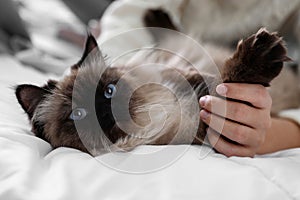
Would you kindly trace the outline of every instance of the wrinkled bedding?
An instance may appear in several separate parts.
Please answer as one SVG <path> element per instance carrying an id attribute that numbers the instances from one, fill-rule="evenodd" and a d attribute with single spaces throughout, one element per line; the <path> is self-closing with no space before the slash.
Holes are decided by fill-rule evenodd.
<path id="1" fill-rule="evenodd" d="M 174 146 L 142 146 L 129 153 L 110 153 L 94 158 L 87 154 L 74 149 L 66 148 L 60 148 L 53 150 L 48 143 L 32 135 L 26 116 L 15 99 L 13 88 L 16 84 L 25 83 L 42 84 L 51 76 L 21 65 L 11 56 L 0 56 L 0 63 L 0 147 L 0 200 L 6 200 L 27 199 L 25 200 L 87 199 L 91 200 L 96 199 L 150 199 L 235 199 L 300 199 L 300 149 L 293 149 L 262 156 L 258 156 L 253 159 L 233 157 L 229 158 L 211 151 L 208 147 L 182 145 Z"/>

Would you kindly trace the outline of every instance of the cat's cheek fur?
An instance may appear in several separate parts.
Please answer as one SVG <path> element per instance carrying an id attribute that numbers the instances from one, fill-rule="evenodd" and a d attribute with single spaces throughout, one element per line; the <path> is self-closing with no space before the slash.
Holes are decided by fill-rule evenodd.
<path id="1" fill-rule="evenodd" d="M 42 102 L 40 106 L 37 109 L 35 114 L 33 118 L 33 127 L 32 131 L 36 134 L 35 135 L 47 141 L 51 144 L 53 148 L 64 147 L 69 147 L 81 150 L 82 151 L 87 152 L 78 135 L 74 122 L 65 117 L 61 112 L 63 108 L 56 111 L 48 108 L 44 105 L 51 104 L 51 102 Z"/>

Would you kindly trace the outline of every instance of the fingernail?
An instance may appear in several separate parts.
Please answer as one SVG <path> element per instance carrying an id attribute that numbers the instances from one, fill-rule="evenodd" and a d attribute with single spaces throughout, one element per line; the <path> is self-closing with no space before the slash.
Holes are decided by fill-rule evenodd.
<path id="1" fill-rule="evenodd" d="M 227 92 L 227 87 L 223 84 L 219 84 L 221 85 L 218 85 L 216 89 L 217 93 L 221 95 L 225 95 Z"/>
<path id="2" fill-rule="evenodd" d="M 207 99 L 207 96 L 204 96 L 200 98 L 200 103 L 201 107 L 204 107 L 206 103 Z"/>
<path id="3" fill-rule="evenodd" d="M 207 111 L 203 110 L 200 112 L 200 116 L 202 120 L 206 120 L 209 116 L 209 113 Z"/>

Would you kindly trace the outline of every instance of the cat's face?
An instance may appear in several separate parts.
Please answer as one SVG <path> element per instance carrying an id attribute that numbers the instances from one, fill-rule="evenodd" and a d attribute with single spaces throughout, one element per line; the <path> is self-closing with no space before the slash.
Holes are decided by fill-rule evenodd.
<path id="1" fill-rule="evenodd" d="M 47 141 L 54 147 L 70 147 L 84 151 L 96 156 L 108 150 L 129 150 L 141 144 L 150 144 L 189 143 L 193 141 L 199 125 L 199 106 L 197 97 L 191 85 L 200 85 L 199 91 L 206 91 L 204 80 L 198 73 L 189 71 L 189 77 L 185 77 L 177 70 L 172 70 L 161 65 L 157 65 L 150 59 L 148 65 L 143 59 L 141 66 L 127 65 L 115 67 L 107 67 L 94 38 L 90 36 L 87 41 L 85 50 L 81 60 L 71 68 L 71 73 L 59 81 L 50 81 L 42 87 L 30 85 L 19 85 L 16 90 L 16 95 L 20 104 L 27 114 L 32 126 L 32 132 L 37 136 Z M 180 109 L 184 107 L 184 112 Z"/>
<path id="2" fill-rule="evenodd" d="M 109 142 L 114 143 L 118 139 L 124 135 L 124 134 L 116 125 L 112 112 L 111 105 L 111 101 L 118 92 L 116 86 L 121 74 L 117 68 L 107 68 L 94 38 L 90 36 L 87 41 L 86 48 L 82 58 L 79 63 L 73 66 L 70 74 L 59 81 L 54 81 L 50 80 L 45 86 L 41 87 L 30 85 L 19 85 L 16 90 L 16 95 L 20 104 L 28 115 L 32 125 L 32 130 L 35 135 L 47 141 L 54 147 L 58 147 L 62 146 L 75 148 L 83 151 L 92 153 L 97 150 L 102 149 L 104 144 Z"/>

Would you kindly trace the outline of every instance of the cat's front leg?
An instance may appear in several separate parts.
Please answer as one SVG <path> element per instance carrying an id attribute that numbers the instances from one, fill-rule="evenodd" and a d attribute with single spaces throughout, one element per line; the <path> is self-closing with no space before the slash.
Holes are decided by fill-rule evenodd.
<path id="1" fill-rule="evenodd" d="M 287 56 L 287 51 L 284 45 L 283 39 L 276 34 L 278 33 L 269 33 L 266 29 L 262 28 L 255 34 L 249 37 L 245 40 L 242 40 L 238 43 L 236 52 L 234 54 L 230 59 L 228 59 L 221 71 L 222 78 L 224 82 L 233 82 L 246 83 L 261 84 L 264 86 L 269 86 L 270 82 L 279 74 L 283 66 L 283 62 L 291 60 Z"/>

